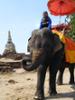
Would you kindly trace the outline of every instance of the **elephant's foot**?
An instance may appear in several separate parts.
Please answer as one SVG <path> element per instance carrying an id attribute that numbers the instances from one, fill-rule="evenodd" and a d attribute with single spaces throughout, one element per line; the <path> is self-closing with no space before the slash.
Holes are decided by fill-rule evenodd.
<path id="1" fill-rule="evenodd" d="M 60 85 L 64 84 L 63 83 L 63 79 L 61 74 L 61 76 L 59 75 L 57 80 L 57 84 Z"/>
<path id="2" fill-rule="evenodd" d="M 59 85 L 63 85 L 63 82 L 61 81 L 57 81 L 58 86 Z"/>
<path id="3" fill-rule="evenodd" d="M 75 84 L 74 80 L 70 80 L 69 84 Z"/>
<path id="4" fill-rule="evenodd" d="M 39 93 L 37 92 L 34 97 L 35 100 L 44 100 L 45 98 L 44 99 L 44 94 L 43 93 Z"/>
<path id="5" fill-rule="evenodd" d="M 40 96 L 34 96 L 34 99 L 37 100 L 44 100 L 44 97 Z"/>
<path id="6" fill-rule="evenodd" d="M 51 91 L 49 92 L 50 96 L 54 96 L 58 93 L 55 91 Z"/>

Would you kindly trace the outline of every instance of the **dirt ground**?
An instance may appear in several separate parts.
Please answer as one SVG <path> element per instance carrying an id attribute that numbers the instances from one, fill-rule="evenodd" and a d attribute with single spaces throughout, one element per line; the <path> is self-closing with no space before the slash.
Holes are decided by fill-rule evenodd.
<path id="1" fill-rule="evenodd" d="M 34 100 L 33 98 L 36 90 L 36 86 L 37 74 L 36 72 L 27 72 L 22 69 L 17 69 L 16 72 L 10 73 L 3 73 L 5 74 L 0 73 L 0 100 Z M 49 77 L 48 76 L 48 71 L 46 75 L 45 88 L 45 94 L 46 100 L 75 100 L 75 85 L 70 85 L 68 84 L 69 80 L 69 73 L 67 69 L 66 68 L 64 75 L 64 85 L 58 86 L 57 84 L 57 90 L 58 94 L 55 96 L 49 96 L 48 91 L 48 81 Z"/>

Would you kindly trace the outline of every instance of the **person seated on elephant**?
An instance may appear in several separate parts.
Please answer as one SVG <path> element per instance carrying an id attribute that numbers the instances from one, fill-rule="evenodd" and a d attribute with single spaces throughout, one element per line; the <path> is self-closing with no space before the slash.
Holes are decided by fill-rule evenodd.
<path id="1" fill-rule="evenodd" d="M 50 17 L 49 16 L 47 11 L 44 11 L 43 14 L 43 18 L 41 19 L 40 28 L 41 29 L 46 27 L 47 28 L 50 30 L 51 30 L 52 21 Z"/>

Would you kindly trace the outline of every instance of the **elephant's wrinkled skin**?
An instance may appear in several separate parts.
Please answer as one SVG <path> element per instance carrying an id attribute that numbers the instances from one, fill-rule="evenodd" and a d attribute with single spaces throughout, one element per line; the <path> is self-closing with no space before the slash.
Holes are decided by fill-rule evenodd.
<path id="1" fill-rule="evenodd" d="M 23 59 L 22 64 L 24 69 L 28 71 L 31 71 L 37 68 L 38 66 L 37 73 L 38 73 L 37 78 L 37 89 L 35 95 L 35 99 L 42 100 L 44 99 L 44 84 L 46 72 L 48 67 L 49 67 L 49 94 L 51 95 L 55 95 L 57 94 L 56 87 L 56 76 L 58 68 L 58 67 L 60 64 L 63 56 L 62 56 L 63 54 L 62 45 L 58 37 L 53 35 L 52 32 L 50 32 L 47 28 L 43 28 L 45 29 L 37 30 L 33 31 L 32 34 L 30 42 L 30 46 L 32 58 L 34 58 L 36 59 L 33 59 L 32 64 L 28 65 L 25 60 L 26 59 Z M 38 53 L 37 54 L 37 56 L 35 57 L 36 54 L 34 52 Z M 34 57 L 33 56 L 34 54 Z"/>

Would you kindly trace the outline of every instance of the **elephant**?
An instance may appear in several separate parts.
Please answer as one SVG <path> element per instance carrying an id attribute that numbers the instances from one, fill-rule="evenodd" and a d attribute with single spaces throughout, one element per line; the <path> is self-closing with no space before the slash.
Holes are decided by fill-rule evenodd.
<path id="1" fill-rule="evenodd" d="M 66 59 L 65 55 L 65 51 L 64 47 L 65 49 L 65 44 L 62 43 L 64 52 L 63 57 L 61 64 L 59 68 L 59 72 L 57 82 L 58 85 L 62 85 L 63 83 L 63 77 L 64 71 L 67 67 L 68 68 L 70 75 L 70 79 L 69 84 L 75 84 L 74 79 L 74 73 L 75 63 L 71 63 L 67 62 L 66 61 L 65 57 Z M 30 51 L 29 48 L 29 42 L 28 45 L 28 51 Z M 30 37 L 28 41 L 31 39 Z"/>
<path id="2" fill-rule="evenodd" d="M 22 61 L 22 65 L 25 70 L 30 71 L 35 70 L 37 67 L 37 88 L 35 94 L 34 99 L 40 100 L 44 100 L 45 96 L 44 95 L 44 85 L 45 77 L 47 69 L 48 67 L 49 73 L 49 94 L 51 95 L 55 95 L 57 94 L 56 85 L 56 77 L 58 69 L 59 66 L 63 58 L 63 46 L 58 36 L 53 34 L 52 31 L 48 30 L 47 28 L 43 28 L 43 29 L 34 30 L 32 33 L 30 40 L 29 49 L 31 53 L 31 56 L 32 60 L 31 64 L 28 64 L 26 60 L 24 58 Z"/>

